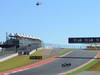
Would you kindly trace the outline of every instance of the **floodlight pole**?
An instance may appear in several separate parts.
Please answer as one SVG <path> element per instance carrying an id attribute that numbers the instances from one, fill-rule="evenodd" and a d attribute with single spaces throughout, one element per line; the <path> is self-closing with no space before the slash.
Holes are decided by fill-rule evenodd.
<path id="1" fill-rule="evenodd" d="M 8 39 L 8 32 L 6 32 L 6 42 Z"/>

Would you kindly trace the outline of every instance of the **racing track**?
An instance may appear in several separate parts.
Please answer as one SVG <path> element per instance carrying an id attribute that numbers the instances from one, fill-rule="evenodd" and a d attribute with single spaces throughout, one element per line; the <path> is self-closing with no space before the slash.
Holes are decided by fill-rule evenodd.
<path id="1" fill-rule="evenodd" d="M 56 74 L 66 72 L 81 65 L 85 63 L 91 59 L 78 59 L 64 58 L 55 58 L 58 59 L 50 63 L 48 63 L 39 67 L 29 69 L 24 71 L 11 74 L 9 75 L 58 75 Z M 72 56 L 77 57 L 94 57 L 98 52 L 99 51 L 95 51 L 81 50 L 76 50 L 71 53 L 65 56 L 68 57 L 66 56 L 70 57 L 74 57 Z M 73 65 L 69 67 L 65 66 L 67 67 L 60 67 L 62 66 L 60 65 L 65 63 L 70 63 Z"/>

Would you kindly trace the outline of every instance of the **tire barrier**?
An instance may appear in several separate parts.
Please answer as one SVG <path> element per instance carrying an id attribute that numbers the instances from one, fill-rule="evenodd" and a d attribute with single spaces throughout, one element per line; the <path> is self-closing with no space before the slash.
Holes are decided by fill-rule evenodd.
<path id="1" fill-rule="evenodd" d="M 87 46 L 87 49 L 98 50 L 100 50 L 100 46 Z"/>
<path id="2" fill-rule="evenodd" d="M 37 59 L 42 60 L 42 56 L 30 56 L 29 59 Z"/>

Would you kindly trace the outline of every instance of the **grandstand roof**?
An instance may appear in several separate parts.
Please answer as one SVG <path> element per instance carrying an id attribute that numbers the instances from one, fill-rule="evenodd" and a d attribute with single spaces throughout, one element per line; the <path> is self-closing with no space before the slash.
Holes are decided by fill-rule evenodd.
<path id="1" fill-rule="evenodd" d="M 23 38 L 24 39 L 37 40 L 41 41 L 41 39 L 36 37 L 34 37 L 30 35 L 24 35 L 26 34 L 23 35 L 19 34 L 15 33 L 17 34 L 11 34 L 10 32 L 9 37 L 12 37 L 22 39 Z"/>

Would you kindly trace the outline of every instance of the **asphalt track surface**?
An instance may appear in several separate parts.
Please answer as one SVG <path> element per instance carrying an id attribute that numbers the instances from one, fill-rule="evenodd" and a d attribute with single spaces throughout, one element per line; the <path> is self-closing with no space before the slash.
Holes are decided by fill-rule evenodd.
<path id="1" fill-rule="evenodd" d="M 29 69 L 24 71 L 11 74 L 9 75 L 56 75 L 60 73 L 66 72 L 79 66 L 85 63 L 91 59 L 79 59 L 65 58 L 56 58 L 56 60 L 50 63 L 48 63 L 39 67 Z M 71 53 L 65 56 L 68 57 L 66 56 L 70 57 L 74 57 L 72 56 L 77 57 L 94 57 L 98 52 L 99 51 L 95 51 L 81 50 L 76 50 Z M 65 63 L 71 63 L 72 65 L 68 67 L 69 66 L 64 67 L 60 66 Z"/>

